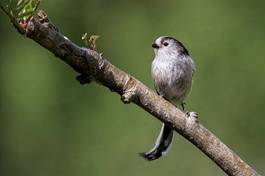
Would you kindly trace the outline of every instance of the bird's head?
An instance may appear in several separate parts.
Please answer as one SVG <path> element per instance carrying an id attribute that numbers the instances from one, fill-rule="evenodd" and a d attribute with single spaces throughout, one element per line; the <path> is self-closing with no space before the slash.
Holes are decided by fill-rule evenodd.
<path id="1" fill-rule="evenodd" d="M 153 48 L 156 56 L 161 55 L 189 55 L 188 51 L 187 50 L 182 43 L 175 39 L 175 38 L 167 36 L 162 36 L 158 38 L 157 38 L 153 44 L 152 45 Z"/>

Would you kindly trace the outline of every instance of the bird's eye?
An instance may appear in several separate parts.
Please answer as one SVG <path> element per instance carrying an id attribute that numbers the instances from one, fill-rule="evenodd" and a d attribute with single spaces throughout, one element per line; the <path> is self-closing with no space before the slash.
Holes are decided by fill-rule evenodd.
<path id="1" fill-rule="evenodd" d="M 163 43 L 164 46 L 168 46 L 168 43 L 166 42 Z"/>

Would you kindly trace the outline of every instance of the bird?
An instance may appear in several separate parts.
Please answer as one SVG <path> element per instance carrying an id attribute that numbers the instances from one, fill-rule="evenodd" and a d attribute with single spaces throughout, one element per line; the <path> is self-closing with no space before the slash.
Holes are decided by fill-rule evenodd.
<path id="1" fill-rule="evenodd" d="M 177 107 L 181 106 L 184 112 L 185 99 L 189 93 L 191 89 L 193 78 L 195 71 L 195 64 L 188 51 L 182 43 L 173 37 L 167 36 L 161 36 L 156 39 L 152 46 L 153 47 L 155 56 L 152 62 L 151 70 L 151 74 L 156 92 L 162 97 Z M 163 123 L 161 129 L 154 146 L 150 151 L 141 153 L 139 155 L 149 161 L 155 160 L 166 154 L 170 149 L 173 137 L 173 129 L 167 124 Z M 196 116 L 196 113 L 191 113 L 191 115 Z M 189 113 L 186 114 L 189 116 Z"/>

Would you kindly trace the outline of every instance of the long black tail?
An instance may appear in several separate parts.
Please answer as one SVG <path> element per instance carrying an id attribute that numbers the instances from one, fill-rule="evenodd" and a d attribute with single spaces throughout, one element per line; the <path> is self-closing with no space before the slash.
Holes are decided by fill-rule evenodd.
<path id="1" fill-rule="evenodd" d="M 169 151 L 171 142 L 172 142 L 173 136 L 173 129 L 165 124 L 163 123 L 160 133 L 157 139 L 154 147 L 149 151 L 145 153 L 140 153 L 140 157 L 141 156 L 150 161 L 153 160 L 157 159 L 164 155 Z"/>

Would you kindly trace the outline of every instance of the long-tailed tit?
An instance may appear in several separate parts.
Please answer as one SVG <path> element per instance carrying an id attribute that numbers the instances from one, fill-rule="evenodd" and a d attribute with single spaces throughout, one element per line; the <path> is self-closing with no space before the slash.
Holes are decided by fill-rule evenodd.
<path id="1" fill-rule="evenodd" d="M 152 67 L 151 72 L 155 87 L 158 94 L 176 106 L 182 106 L 184 111 L 184 100 L 190 91 L 191 89 L 192 81 L 195 70 L 195 65 L 187 50 L 181 42 L 172 37 L 166 36 L 162 36 L 155 40 L 155 43 L 151 45 L 154 49 L 155 57 L 152 63 Z M 145 153 L 141 153 L 141 156 L 148 160 L 153 160 L 157 159 L 163 155 L 167 153 L 170 148 L 173 136 L 173 129 L 166 124 L 163 123 L 160 133 L 156 141 L 154 148 L 149 151 Z"/>

